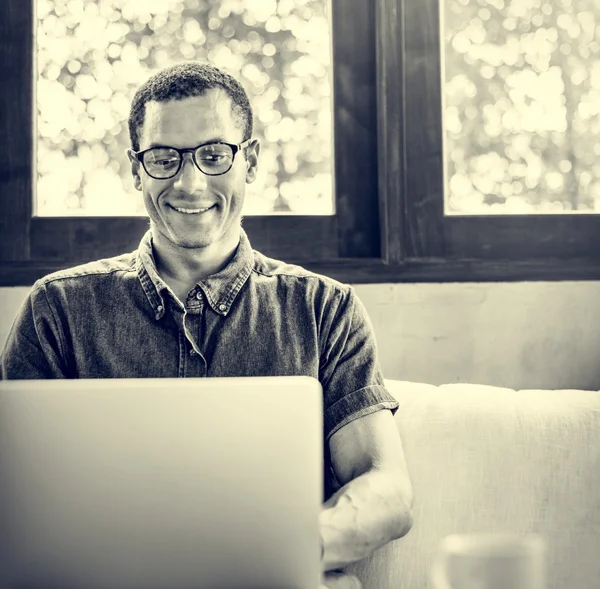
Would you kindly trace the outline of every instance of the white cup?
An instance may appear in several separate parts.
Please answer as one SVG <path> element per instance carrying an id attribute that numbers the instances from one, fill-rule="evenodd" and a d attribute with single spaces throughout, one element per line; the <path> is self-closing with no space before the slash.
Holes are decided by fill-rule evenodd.
<path id="1" fill-rule="evenodd" d="M 547 545 L 545 539 L 539 534 L 487 533 L 489 534 L 456 534 L 445 537 L 441 542 L 431 572 L 434 589 L 546 589 L 546 553 Z"/>

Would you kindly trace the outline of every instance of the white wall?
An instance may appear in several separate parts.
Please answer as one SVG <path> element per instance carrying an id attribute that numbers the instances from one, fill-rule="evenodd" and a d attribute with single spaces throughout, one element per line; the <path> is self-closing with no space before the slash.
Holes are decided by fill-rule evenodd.
<path id="1" fill-rule="evenodd" d="M 378 340 L 381 363 L 386 377 L 437 384 L 453 382 L 470 382 L 515 388 L 571 388 L 600 389 L 600 282 L 533 282 L 523 283 L 360 285 L 355 288 L 370 314 Z"/>
<path id="2" fill-rule="evenodd" d="M 600 389 L 600 282 L 533 282 L 528 283 L 394 284 L 357 285 L 356 290 L 367 309 L 373 323 L 378 342 L 384 377 L 437 384 L 461 381 L 520 388 L 569 388 Z M 14 316 L 29 288 L 1 288 L 0 293 L 0 345 L 4 342 Z"/>

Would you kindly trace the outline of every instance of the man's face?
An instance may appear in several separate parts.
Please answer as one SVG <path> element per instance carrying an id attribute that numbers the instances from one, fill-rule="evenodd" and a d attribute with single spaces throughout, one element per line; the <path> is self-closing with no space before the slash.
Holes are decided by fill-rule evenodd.
<path id="1" fill-rule="evenodd" d="M 246 184 L 255 180 L 259 146 L 253 143 L 248 151 L 248 161 L 244 157 L 243 151 L 238 151 L 230 170 L 223 175 L 209 176 L 200 171 L 193 162 L 190 153 L 184 155 L 182 167 L 175 177 L 167 179 L 155 179 L 148 175 L 141 164 L 131 156 L 133 178 L 135 187 L 142 192 L 156 240 L 165 238 L 177 246 L 185 248 L 199 248 L 223 242 L 239 233 Z M 237 125 L 231 112 L 232 100 L 223 90 L 212 89 L 200 96 L 165 102 L 149 101 L 146 105 L 144 125 L 140 132 L 140 151 L 156 146 L 170 146 L 180 148 L 192 148 L 211 141 L 221 141 L 238 145 L 243 139 L 243 128 Z M 190 210 L 209 209 L 198 213 L 182 212 L 181 209 Z"/>

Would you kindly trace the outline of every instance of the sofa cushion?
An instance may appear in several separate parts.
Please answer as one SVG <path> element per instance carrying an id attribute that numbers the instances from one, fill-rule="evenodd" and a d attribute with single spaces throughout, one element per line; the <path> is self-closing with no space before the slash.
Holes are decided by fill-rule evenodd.
<path id="1" fill-rule="evenodd" d="M 387 380 L 385 385 L 401 404 L 396 415 L 415 492 L 414 527 L 407 536 L 381 549 L 371 558 L 350 568 L 361 578 L 366 589 L 423 589 L 430 586 L 429 571 L 439 540 L 451 533 L 502 531 L 542 533 L 548 541 L 548 589 L 585 589 L 599 586 L 600 573 L 600 392 L 569 390 L 546 391 L 534 390 L 516 391 L 509 389 L 460 383 L 440 386 Z"/>

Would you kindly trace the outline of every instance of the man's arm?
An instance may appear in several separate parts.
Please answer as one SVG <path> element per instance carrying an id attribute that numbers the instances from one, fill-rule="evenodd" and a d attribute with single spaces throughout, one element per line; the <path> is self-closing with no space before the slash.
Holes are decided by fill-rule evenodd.
<path id="1" fill-rule="evenodd" d="M 59 341 L 60 335 L 43 286 L 36 283 L 24 301 L 14 321 L 4 346 L 0 353 L 0 380 L 19 379 L 43 379 L 66 378 L 66 374 Z"/>
<path id="2" fill-rule="evenodd" d="M 408 472 L 401 441 L 393 415 L 389 410 L 380 410 L 350 422 L 332 435 L 329 441 L 332 465 L 336 476 L 342 486 L 323 506 L 319 519 L 319 524 L 323 545 L 322 571 L 329 571 L 340 568 L 369 556 L 377 548 L 408 533 L 412 525 L 413 491 Z"/>

